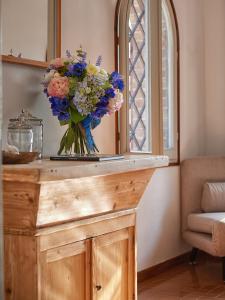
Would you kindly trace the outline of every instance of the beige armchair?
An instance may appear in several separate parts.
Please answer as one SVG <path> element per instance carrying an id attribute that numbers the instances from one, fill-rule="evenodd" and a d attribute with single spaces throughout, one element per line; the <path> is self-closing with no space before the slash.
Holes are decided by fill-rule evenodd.
<path id="1" fill-rule="evenodd" d="M 203 193 L 203 188 L 208 186 L 207 182 L 214 183 L 210 185 L 222 184 L 220 183 L 225 181 L 225 157 L 198 157 L 196 158 L 184 160 L 181 165 L 181 186 L 182 230 L 182 235 L 185 241 L 193 247 L 192 253 L 190 259 L 193 264 L 195 261 L 198 248 L 214 256 L 223 257 L 223 279 L 225 282 L 225 199 L 225 193 L 217 189 L 214 193 L 219 192 L 219 195 L 214 203 L 202 203 L 205 199 L 202 199 Z"/>

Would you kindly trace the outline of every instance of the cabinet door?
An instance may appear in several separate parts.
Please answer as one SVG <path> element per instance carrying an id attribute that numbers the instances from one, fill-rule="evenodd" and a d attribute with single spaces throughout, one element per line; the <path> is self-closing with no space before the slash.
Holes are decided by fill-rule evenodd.
<path id="1" fill-rule="evenodd" d="M 136 298 L 135 277 L 135 255 L 134 228 L 130 227 L 111 233 L 94 238 L 92 244 L 92 272 L 93 294 L 93 300 L 131 300 Z"/>
<path id="2" fill-rule="evenodd" d="M 39 287 L 40 294 L 38 299 L 42 300 L 90 300 L 90 272 L 91 274 L 90 265 L 90 240 L 83 241 L 74 243 L 48 250 L 42 253 L 40 257 L 40 280 L 41 284 Z"/>

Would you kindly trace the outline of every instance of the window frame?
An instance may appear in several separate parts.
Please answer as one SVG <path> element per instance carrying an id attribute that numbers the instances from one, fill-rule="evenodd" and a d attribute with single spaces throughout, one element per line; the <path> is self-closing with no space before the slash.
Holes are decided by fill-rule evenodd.
<path id="1" fill-rule="evenodd" d="M 149 63 L 152 67 L 148 66 L 151 73 L 150 77 L 151 95 L 151 110 L 152 142 L 152 153 L 146 152 L 149 154 L 156 155 L 165 153 L 163 147 L 163 133 L 162 92 L 162 59 L 161 28 L 161 2 L 157 0 L 149 0 L 150 12 L 149 25 L 148 23 L 151 37 L 151 57 Z M 128 86 L 128 78 L 129 59 L 127 54 L 128 52 L 128 36 L 129 30 L 128 21 L 131 3 L 131 0 L 118 0 L 116 5 L 115 22 L 115 68 L 124 75 L 125 85 Z M 173 138 L 177 138 L 176 145 L 176 161 L 171 160 L 171 164 L 179 164 L 180 160 L 180 123 L 179 112 L 180 108 L 179 97 L 179 35 L 176 15 L 172 0 L 164 0 L 167 6 L 170 16 L 174 46 L 174 81 L 175 85 L 173 89 L 175 96 L 175 107 L 174 109 L 176 117 L 175 125 L 176 131 Z M 121 153 L 130 152 L 129 145 L 128 101 L 124 101 L 124 104 L 121 110 L 116 116 L 116 152 Z M 128 99 L 127 89 L 124 90 L 124 99 Z M 133 153 L 139 153 L 144 154 L 145 152 L 132 152 Z"/>

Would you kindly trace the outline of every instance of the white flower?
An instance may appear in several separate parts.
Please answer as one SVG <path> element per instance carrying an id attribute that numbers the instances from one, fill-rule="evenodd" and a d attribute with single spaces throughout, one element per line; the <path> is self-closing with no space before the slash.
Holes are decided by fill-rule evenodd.
<path id="1" fill-rule="evenodd" d="M 107 80 L 108 82 L 109 77 L 107 72 L 103 69 L 101 69 L 99 73 L 98 73 L 94 76 L 96 80 L 100 85 L 104 85 Z"/>
<path id="2" fill-rule="evenodd" d="M 62 76 L 57 72 L 54 73 L 54 78 L 58 78 Z"/>
<path id="3" fill-rule="evenodd" d="M 102 76 L 103 78 L 104 76 L 105 80 L 108 80 L 109 78 L 108 74 L 103 68 L 102 70 L 101 68 L 100 73 Z"/>
<path id="4" fill-rule="evenodd" d="M 99 67 L 92 64 L 89 64 L 87 67 L 87 73 L 90 75 L 95 75 L 99 73 L 100 69 Z"/>
<path id="5" fill-rule="evenodd" d="M 118 90 L 120 89 L 116 89 L 115 92 L 115 97 L 110 99 L 108 105 L 108 112 L 109 110 L 108 114 L 110 115 L 116 112 L 117 111 L 119 111 L 124 101 L 123 98 L 123 94 Z"/>
<path id="6" fill-rule="evenodd" d="M 55 70 L 50 70 L 50 72 L 46 73 L 44 77 L 43 83 L 46 84 L 48 84 L 54 76 L 56 72 Z"/>

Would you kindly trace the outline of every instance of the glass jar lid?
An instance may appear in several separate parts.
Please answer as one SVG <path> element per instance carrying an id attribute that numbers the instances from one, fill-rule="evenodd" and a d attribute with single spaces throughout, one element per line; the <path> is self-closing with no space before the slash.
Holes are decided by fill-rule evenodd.
<path id="1" fill-rule="evenodd" d="M 21 114 L 17 117 L 16 118 L 12 118 L 8 121 L 13 122 L 20 120 L 18 119 L 21 118 L 22 118 L 22 117 L 27 120 L 31 122 L 38 122 L 42 123 L 43 120 L 40 118 L 38 118 L 32 115 L 28 110 L 22 109 L 22 110 Z"/>
<path id="2" fill-rule="evenodd" d="M 10 122 L 8 126 L 8 129 L 32 129 L 32 127 L 29 123 L 27 119 L 23 116 L 19 115 L 17 119 L 10 119 Z"/>

